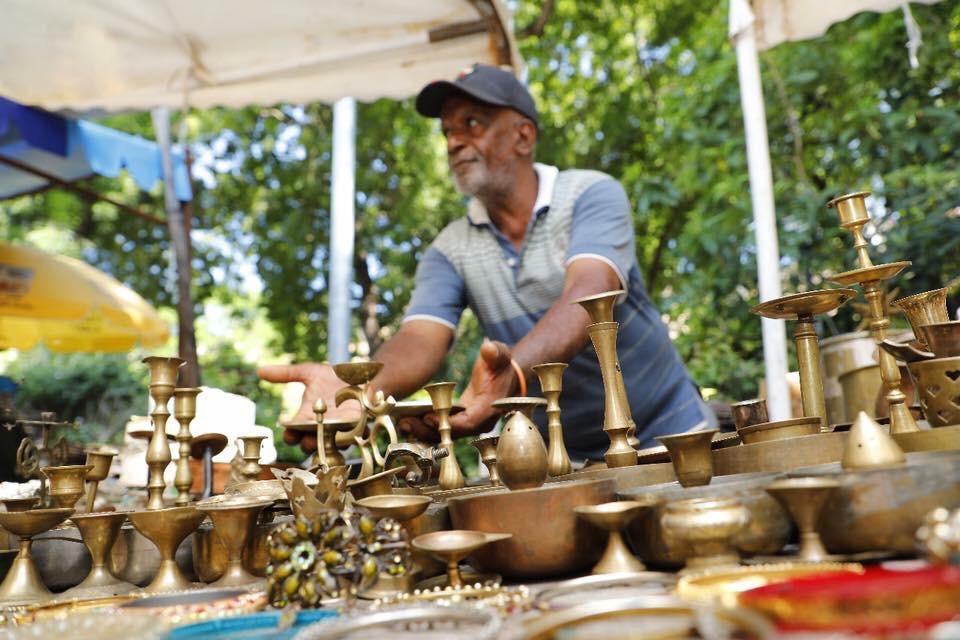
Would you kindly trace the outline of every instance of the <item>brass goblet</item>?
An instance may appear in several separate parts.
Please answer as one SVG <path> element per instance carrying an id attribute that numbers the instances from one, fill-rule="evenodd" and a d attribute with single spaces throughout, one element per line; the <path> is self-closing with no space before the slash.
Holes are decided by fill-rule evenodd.
<path id="1" fill-rule="evenodd" d="M 497 447 L 499 439 L 499 435 L 492 435 L 479 438 L 471 443 L 478 451 L 482 462 L 488 470 L 490 482 L 491 486 L 501 486 L 502 482 L 497 467 Z"/>
<path id="2" fill-rule="evenodd" d="M 189 462 L 192 436 L 190 430 L 190 424 L 196 415 L 197 397 L 203 390 L 195 387 L 174 388 L 174 415 L 180 426 L 178 433 L 176 437 L 179 447 L 177 466 L 174 484 L 178 491 L 178 495 L 174 503 L 180 506 L 190 503 L 190 490 L 193 480 Z"/>
<path id="3" fill-rule="evenodd" d="M 243 566 L 242 557 L 244 548 L 250 538 L 261 511 L 273 501 L 241 497 L 237 497 L 226 500 L 220 500 L 207 504 L 199 503 L 197 509 L 209 516 L 214 526 L 214 531 L 226 550 L 228 558 L 226 567 L 220 579 L 211 583 L 211 587 L 219 588 L 243 585 L 257 581 L 257 577 L 249 573 Z"/>
<path id="4" fill-rule="evenodd" d="M 947 288 L 941 288 L 895 299 L 891 304 L 904 312 L 913 330 L 915 336 L 924 351 L 932 350 L 920 328 L 925 325 L 947 322 L 950 320 L 947 305 Z"/>
<path id="5" fill-rule="evenodd" d="M 685 542 L 691 552 L 686 561 L 686 569 L 697 569 L 710 566 L 739 565 L 739 554 L 732 541 L 735 535 L 748 524 L 751 518 L 750 511 L 735 498 L 692 498 L 669 503 L 666 507 L 661 521 L 666 537 Z"/>
<path id="6" fill-rule="evenodd" d="M 150 414 L 153 427 L 153 433 L 146 454 L 146 460 L 149 470 L 147 488 L 148 492 L 147 509 L 164 509 L 163 496 L 166 485 L 164 478 L 164 471 L 172 459 L 166 432 L 166 423 L 170 415 L 167 405 L 175 390 L 178 370 L 186 361 L 175 357 L 152 356 L 143 359 L 143 363 L 147 364 L 150 370 L 149 392 L 155 404 Z"/>
<path id="7" fill-rule="evenodd" d="M 243 445 L 237 448 L 241 450 L 241 457 L 244 461 L 242 469 L 242 474 L 246 481 L 254 481 L 258 480 L 262 468 L 259 463 L 261 451 L 262 442 L 267 436 L 257 435 L 246 435 L 237 438 Z"/>
<path id="8" fill-rule="evenodd" d="M 124 512 L 102 512 L 98 513 L 76 514 L 70 518 L 78 528 L 91 556 L 92 569 L 81 583 L 64 593 L 68 596 L 120 595 L 135 590 L 136 586 L 118 578 L 110 572 L 107 562 L 107 557 L 118 537 L 121 528 L 127 516 Z"/>
<path id="9" fill-rule="evenodd" d="M 824 477 L 799 477 L 778 480 L 766 487 L 766 491 L 776 499 L 790 514 L 800 531 L 801 541 L 799 556 L 803 562 L 821 562 L 828 559 L 828 554 L 823 545 L 816 527 L 823 507 L 830 494 L 840 485 L 837 480 Z"/>
<path id="10" fill-rule="evenodd" d="M 645 572 L 646 568 L 633 554 L 624 542 L 621 531 L 644 510 L 655 505 L 655 501 L 619 501 L 593 505 L 575 506 L 574 512 L 589 523 L 608 532 L 608 543 L 602 557 L 592 570 L 593 574 Z"/>
<path id="11" fill-rule="evenodd" d="M 464 587 L 464 583 L 458 565 L 461 560 L 475 551 L 491 543 L 511 538 L 513 534 L 491 534 L 478 531 L 458 530 L 447 530 L 422 534 L 413 539 L 412 544 L 415 548 L 430 554 L 445 562 L 447 566 L 447 585 L 456 588 Z"/>
<path id="12" fill-rule="evenodd" d="M 68 465 L 53 467 L 45 467 L 40 470 L 48 479 L 50 484 L 49 495 L 55 504 L 59 507 L 72 509 L 84 492 L 84 481 L 87 474 L 93 467 L 93 465 Z"/>
<path id="13" fill-rule="evenodd" d="M 91 514 L 94 510 L 94 505 L 98 489 L 99 482 L 104 480 L 108 476 L 113 459 L 119 453 L 115 448 L 102 446 L 86 450 L 86 464 L 92 467 L 85 477 L 86 481 L 90 483 L 87 500 L 86 511 Z"/>
<path id="14" fill-rule="evenodd" d="M 381 495 L 368 497 L 357 501 L 358 505 L 370 511 L 375 518 L 392 518 L 402 525 L 410 537 L 410 528 L 407 523 L 417 518 L 425 512 L 432 500 L 429 496 L 397 494 L 399 495 Z M 368 598 L 376 598 L 385 597 L 399 593 L 407 593 L 411 591 L 413 578 L 419 571 L 419 567 L 413 566 L 409 572 L 396 576 L 381 572 L 376 583 L 362 594 Z"/>
<path id="15" fill-rule="evenodd" d="M 545 363 L 531 367 L 539 378 L 543 394 L 547 401 L 548 433 L 548 474 L 554 477 L 570 473 L 572 466 L 565 445 L 560 414 L 559 396 L 562 390 L 562 376 L 568 365 L 564 363 Z"/>
<path id="16" fill-rule="evenodd" d="M 447 450 L 448 455 L 441 460 L 440 465 L 439 486 L 444 490 L 463 488 L 466 482 L 455 455 L 452 436 L 452 430 L 449 420 L 449 415 L 453 405 L 452 399 L 455 383 L 451 382 L 438 382 L 432 384 L 428 384 L 424 388 L 430 395 L 434 411 L 437 415 L 439 423 L 440 446 Z"/>
<path id="17" fill-rule="evenodd" d="M 175 555 L 177 548 L 184 539 L 199 526 L 206 516 L 193 506 L 185 506 L 132 512 L 127 515 L 130 521 L 139 532 L 156 545 L 160 553 L 161 561 L 156 575 L 144 590 L 151 593 L 185 590 L 197 586 L 187 579 L 176 564 Z"/>
<path id="18" fill-rule="evenodd" d="M 0 512 L 0 526 L 19 537 L 19 551 L 0 587 L 0 603 L 7 606 L 32 602 L 42 602 L 52 597 L 50 590 L 45 586 L 33 561 L 31 553 L 31 544 L 33 536 L 51 529 L 65 520 L 72 512 L 72 508 L 54 508 L 52 509 L 37 509 L 19 512 Z"/>
<path id="19" fill-rule="evenodd" d="M 32 497 L 14 498 L 3 499 L 2 502 L 7 512 L 21 512 L 30 510 L 37 506 L 38 506 L 40 500 L 39 496 L 30 496 Z"/>
<path id="20" fill-rule="evenodd" d="M 671 459 L 677 479 L 682 486 L 686 487 L 699 486 L 709 484 L 713 476 L 713 462 L 711 445 L 714 435 L 718 432 L 717 428 L 656 437 L 661 444 L 666 447 Z"/>

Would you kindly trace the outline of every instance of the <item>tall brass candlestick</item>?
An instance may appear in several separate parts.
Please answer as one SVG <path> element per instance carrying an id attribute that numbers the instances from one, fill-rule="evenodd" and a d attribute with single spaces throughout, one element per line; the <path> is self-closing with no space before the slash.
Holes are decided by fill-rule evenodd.
<path id="1" fill-rule="evenodd" d="M 571 462 L 564 443 L 562 425 L 560 419 L 560 412 L 559 397 L 562 390 L 562 375 L 568 365 L 564 363 L 546 363 L 531 367 L 540 380 L 543 394 L 547 401 L 548 433 L 549 438 L 548 451 L 548 473 L 552 476 L 564 475 L 571 472 Z"/>
<path id="2" fill-rule="evenodd" d="M 152 356 L 142 360 L 150 368 L 150 381 L 149 390 L 154 403 L 154 408 L 150 415 L 154 430 L 146 454 L 146 461 L 149 469 L 147 510 L 156 510 L 164 508 L 163 493 L 165 489 L 164 472 L 172 457 L 166 435 L 166 423 L 170 413 L 166 405 L 174 392 L 178 369 L 186 362 L 180 358 Z"/>
<path id="3" fill-rule="evenodd" d="M 179 447 L 179 456 L 177 462 L 177 469 L 174 483 L 178 491 L 176 502 L 178 506 L 187 505 L 190 501 L 189 491 L 192 484 L 192 475 L 189 463 L 192 436 L 190 430 L 190 425 L 196 414 L 196 396 L 202 391 L 200 388 L 186 387 L 174 389 L 174 415 L 180 426 L 177 436 Z"/>
<path id="4" fill-rule="evenodd" d="M 870 328 L 872 338 L 879 345 L 886 339 L 889 320 L 883 300 L 884 296 L 884 282 L 894 277 L 912 263 L 907 261 L 873 266 L 867 251 L 868 244 L 863 237 L 862 229 L 870 219 L 865 204 L 865 199 L 869 192 L 858 192 L 840 196 L 830 201 L 827 206 L 837 208 L 842 227 L 850 231 L 854 236 L 858 257 L 859 269 L 835 275 L 832 280 L 842 285 L 860 284 L 869 305 L 871 317 Z M 901 376 L 895 357 L 884 349 L 878 348 L 881 377 L 887 389 L 887 399 L 889 407 L 891 434 L 913 432 L 919 429 L 905 401 L 907 396 L 901 391 Z"/>
<path id="5" fill-rule="evenodd" d="M 433 408 L 438 417 L 439 423 L 440 446 L 447 450 L 448 454 L 441 460 L 440 465 L 439 486 L 444 490 L 462 488 L 466 483 L 455 454 L 452 437 L 452 430 L 449 420 L 449 413 L 453 405 L 452 398 L 455 382 L 439 382 L 424 386 L 425 390 L 430 394 Z"/>
<path id="6" fill-rule="evenodd" d="M 585 309 L 593 322 L 587 329 L 600 363 L 605 399 L 604 424 L 603 428 L 612 443 L 603 457 L 609 467 L 629 466 L 637 463 L 636 450 L 629 444 L 628 432 L 635 432 L 636 427 L 632 419 L 616 349 L 616 345 L 619 323 L 612 321 L 614 301 L 625 291 L 617 290 L 578 299 L 574 301 Z"/>

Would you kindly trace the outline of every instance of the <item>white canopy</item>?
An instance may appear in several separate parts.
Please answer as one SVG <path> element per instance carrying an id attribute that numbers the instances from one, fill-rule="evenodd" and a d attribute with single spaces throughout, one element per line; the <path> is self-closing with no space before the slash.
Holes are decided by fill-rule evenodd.
<path id="1" fill-rule="evenodd" d="M 52 110 L 147 110 L 160 106 L 178 108 L 186 104 L 199 108 L 285 102 L 333 101 L 348 95 L 361 100 L 408 97 L 432 79 L 451 77 L 459 69 L 477 61 L 518 67 L 519 59 L 507 24 L 508 14 L 499 0 L 287 0 L 280 2 L 248 0 L 6 0 L 0 21 L 0 95 Z"/>

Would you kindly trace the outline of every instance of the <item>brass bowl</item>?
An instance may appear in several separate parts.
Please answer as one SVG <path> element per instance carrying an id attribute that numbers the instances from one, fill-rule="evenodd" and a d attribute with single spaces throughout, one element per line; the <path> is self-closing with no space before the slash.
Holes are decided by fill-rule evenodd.
<path id="1" fill-rule="evenodd" d="M 738 430 L 741 440 L 745 444 L 750 444 L 817 434 L 820 430 L 820 417 L 804 417 L 794 419 L 756 424 L 744 427 Z"/>
<path id="2" fill-rule="evenodd" d="M 927 513 L 936 507 L 960 508 L 960 452 L 927 451 L 906 454 L 906 462 L 901 465 L 847 472 L 835 463 L 794 470 L 790 476 L 825 475 L 835 477 L 840 483 L 825 503 L 819 521 L 818 528 L 822 542 L 830 553 L 856 553 L 872 551 L 891 551 L 897 553 L 912 554 L 916 552 L 915 533 Z"/>
<path id="3" fill-rule="evenodd" d="M 960 407 L 954 399 L 960 397 L 960 356 L 917 361 L 909 363 L 908 368 L 916 383 L 919 400 L 927 420 L 932 427 L 960 424 Z"/>
<path id="4" fill-rule="evenodd" d="M 764 490 L 779 475 L 774 472 L 715 477 L 710 485 L 685 488 L 675 482 L 647 487 L 639 487 L 618 492 L 619 499 L 640 501 L 657 500 L 657 506 L 644 511 L 627 528 L 627 535 L 635 552 L 649 565 L 666 568 L 680 567 L 693 552 L 687 545 L 666 535 L 662 522 L 668 503 L 694 498 L 735 498 L 750 511 L 750 521 L 733 539 L 733 544 L 743 555 L 765 555 L 777 553 L 791 537 L 792 523 L 781 505 Z"/>
<path id="5" fill-rule="evenodd" d="M 929 347 L 929 351 L 933 352 L 937 358 L 960 357 L 960 321 L 945 322 L 922 325 L 919 329 L 925 341 Z"/>
<path id="6" fill-rule="evenodd" d="M 191 551 L 193 566 L 198 577 L 202 582 L 209 583 L 218 579 L 223 575 L 229 560 L 226 548 L 214 531 L 213 525 L 208 522 L 203 522 L 194 533 L 192 537 Z M 277 525 L 283 522 L 293 520 L 292 516 L 283 516 L 265 523 L 257 523 L 243 550 L 242 559 L 244 569 L 256 576 L 264 576 L 269 558 L 268 537 Z"/>
<path id="7" fill-rule="evenodd" d="M 614 481 L 608 479 L 554 483 L 532 489 L 492 492 L 449 499 L 448 507 L 453 528 L 495 533 L 511 533 L 513 538 L 495 543 L 479 550 L 470 557 L 471 565 L 479 571 L 499 573 L 508 578 L 552 577 L 586 570 L 597 563 L 607 540 L 588 524 L 577 517 L 573 510 L 576 506 L 600 504 L 614 500 Z"/>

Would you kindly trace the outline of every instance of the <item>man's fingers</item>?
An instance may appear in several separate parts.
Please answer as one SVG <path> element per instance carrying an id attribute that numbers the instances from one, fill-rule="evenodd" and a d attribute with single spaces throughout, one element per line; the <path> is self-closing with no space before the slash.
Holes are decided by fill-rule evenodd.
<path id="1" fill-rule="evenodd" d="M 276 364 L 272 365 L 264 365 L 257 368 L 257 376 L 268 382 L 278 383 L 301 382 L 305 383 L 308 376 L 307 374 L 308 368 L 303 364 Z"/>
<path id="2" fill-rule="evenodd" d="M 511 350 L 504 342 L 487 340 L 482 344 L 479 352 L 484 361 L 490 369 L 496 371 L 501 369 L 510 365 L 511 355 Z"/>

